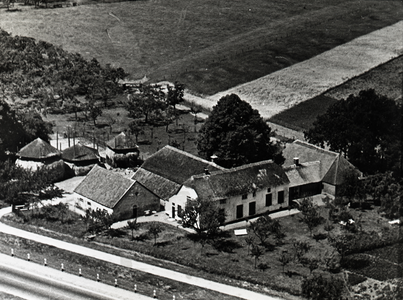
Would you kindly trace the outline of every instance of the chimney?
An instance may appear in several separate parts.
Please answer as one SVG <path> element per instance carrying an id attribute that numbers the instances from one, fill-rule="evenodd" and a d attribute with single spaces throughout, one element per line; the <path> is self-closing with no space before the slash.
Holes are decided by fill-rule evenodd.
<path id="1" fill-rule="evenodd" d="M 299 158 L 298 157 L 294 157 L 294 162 L 295 166 L 299 166 L 300 165 L 299 160 Z"/>

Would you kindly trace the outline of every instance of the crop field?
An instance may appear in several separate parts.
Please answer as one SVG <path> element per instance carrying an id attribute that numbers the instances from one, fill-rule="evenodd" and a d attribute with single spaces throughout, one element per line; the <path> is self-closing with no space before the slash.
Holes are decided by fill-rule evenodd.
<path id="1" fill-rule="evenodd" d="M 140 78 L 146 75 L 153 81 L 167 80 L 183 82 L 191 92 L 203 95 L 211 95 L 308 59 L 353 39 L 393 24 L 402 19 L 403 11 L 400 1 L 385 1 L 313 0 L 309 1 L 285 0 L 230 0 L 152 0 L 126 2 L 96 4 L 54 9 L 37 9 L 20 5 L 16 12 L 8 12 L 4 9 L 0 9 L 0 27 L 16 35 L 23 35 L 50 42 L 60 46 L 69 51 L 78 52 L 88 59 L 95 57 L 102 63 L 122 67 L 129 72 L 132 79 Z"/>
<path id="2" fill-rule="evenodd" d="M 400 39 L 395 38 L 403 35 L 403 21 L 392 25 L 353 40 L 310 59 L 252 81 L 219 93 L 210 97 L 216 101 L 226 94 L 236 93 L 244 100 L 248 101 L 253 107 L 257 109 L 264 118 L 270 117 L 293 106 L 317 96 L 336 86 L 340 85 L 350 79 L 360 75 L 398 56 L 403 52 L 403 46 Z"/>
<path id="3" fill-rule="evenodd" d="M 403 56 L 399 56 L 399 57 L 377 67 L 362 75 L 352 79 L 343 84 L 328 91 L 323 95 L 337 99 L 346 99 L 351 94 L 357 95 L 359 91 L 373 88 L 379 94 L 384 95 L 392 99 L 396 99 L 402 96 L 402 82 L 403 78 L 401 73 L 403 72 Z"/>

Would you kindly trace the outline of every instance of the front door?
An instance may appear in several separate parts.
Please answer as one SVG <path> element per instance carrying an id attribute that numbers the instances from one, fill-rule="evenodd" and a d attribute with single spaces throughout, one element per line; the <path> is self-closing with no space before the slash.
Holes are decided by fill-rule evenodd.
<path id="1" fill-rule="evenodd" d="M 133 216 L 131 217 L 136 218 L 137 218 L 138 214 L 138 209 L 137 205 L 133 205 Z"/>
<path id="2" fill-rule="evenodd" d="M 175 205 L 173 202 L 172 207 L 172 218 L 175 218 Z"/>
<path id="3" fill-rule="evenodd" d="M 249 216 L 255 215 L 256 213 L 256 202 L 250 202 L 249 205 Z"/>
<path id="4" fill-rule="evenodd" d="M 238 205 L 236 211 L 236 218 L 238 219 L 243 217 L 243 205 Z"/>

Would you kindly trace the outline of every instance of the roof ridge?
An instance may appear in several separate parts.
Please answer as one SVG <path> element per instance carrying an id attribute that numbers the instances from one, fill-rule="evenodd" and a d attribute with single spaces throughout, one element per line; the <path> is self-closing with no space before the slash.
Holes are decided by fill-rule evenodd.
<path id="1" fill-rule="evenodd" d="M 327 153 L 337 155 L 335 156 L 340 155 L 340 153 L 322 148 L 316 145 L 309 143 L 305 141 L 299 140 L 298 139 L 293 142 L 294 143 L 301 144 L 307 147 L 314 148 L 318 150 L 319 151 L 325 152 Z"/>
<path id="2" fill-rule="evenodd" d="M 225 169 L 214 171 L 210 171 L 210 176 L 213 175 L 218 175 L 226 173 L 230 173 L 235 172 L 249 168 L 260 165 L 269 164 L 269 163 L 272 164 L 277 165 L 272 161 L 274 160 L 266 160 L 258 162 L 252 163 L 251 163 L 233 168 L 227 169 L 223 168 Z M 193 177 L 198 179 L 199 178 L 206 176 L 207 175 L 203 173 L 201 174 L 196 174 L 191 177 Z"/>
<path id="3" fill-rule="evenodd" d="M 176 152 L 184 155 L 195 160 L 200 161 L 204 163 L 208 164 L 217 168 L 221 170 L 227 170 L 227 169 L 221 166 L 220 166 L 213 162 L 209 161 L 197 156 L 185 151 L 179 149 L 175 147 L 168 145 L 166 145 L 160 150 L 152 155 L 153 156 L 164 148 L 169 149 Z"/>
<path id="4" fill-rule="evenodd" d="M 317 160 L 318 161 L 311 161 L 300 163 L 298 164 L 304 166 L 309 166 L 317 164 L 321 165 L 321 161 Z M 296 168 L 296 165 L 294 164 L 292 165 L 291 165 L 283 167 L 284 170 L 288 170 L 294 168 Z"/>

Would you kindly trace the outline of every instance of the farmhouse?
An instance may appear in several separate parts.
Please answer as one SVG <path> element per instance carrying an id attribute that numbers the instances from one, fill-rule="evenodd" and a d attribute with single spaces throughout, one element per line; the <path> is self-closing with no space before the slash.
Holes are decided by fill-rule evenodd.
<path id="1" fill-rule="evenodd" d="M 289 203 L 289 181 L 282 167 L 269 160 L 250 164 L 235 168 L 215 171 L 211 172 L 207 171 L 203 174 L 191 176 L 183 185 L 177 194 L 170 198 L 167 205 L 170 209 L 166 211 L 170 217 L 177 218 L 181 211 L 185 206 L 187 201 L 196 199 L 210 201 L 218 201 L 220 208 L 226 213 L 226 222 L 229 222 L 254 216 L 266 212 L 288 207 Z"/>
<path id="2" fill-rule="evenodd" d="M 147 159 L 131 178 L 139 182 L 155 194 L 161 199 L 161 205 L 165 206 L 168 200 L 179 191 L 184 182 L 194 175 L 204 173 L 206 169 L 210 172 L 224 169 L 216 164 L 205 160 L 186 152 L 180 150 L 171 146 L 165 146 Z"/>
<path id="3" fill-rule="evenodd" d="M 292 143 L 287 145 L 283 152 L 283 156 L 285 157 L 285 161 L 283 165 L 290 180 L 291 192 L 291 198 L 296 199 L 295 197 L 312 195 L 324 192 L 334 196 L 337 194 L 337 189 L 343 182 L 343 177 L 346 171 L 353 170 L 357 172 L 357 176 L 361 176 L 361 172 L 357 169 L 346 159 L 338 153 L 324 149 L 300 140 L 297 140 Z"/>
<path id="4" fill-rule="evenodd" d="M 106 152 L 106 162 L 112 166 L 117 167 L 122 167 L 135 166 L 140 152 L 134 136 L 127 135 L 123 132 L 113 138 L 106 143 L 107 147 Z"/>
<path id="5" fill-rule="evenodd" d="M 160 207 L 159 198 L 137 181 L 125 177 L 113 171 L 107 170 L 97 165 L 95 165 L 82 182 L 78 185 L 74 191 L 74 195 L 77 207 L 83 211 L 90 209 L 94 210 L 98 209 L 105 210 L 109 213 L 113 213 L 117 216 L 118 220 L 124 220 L 144 215 L 146 211 L 158 211 Z"/>

